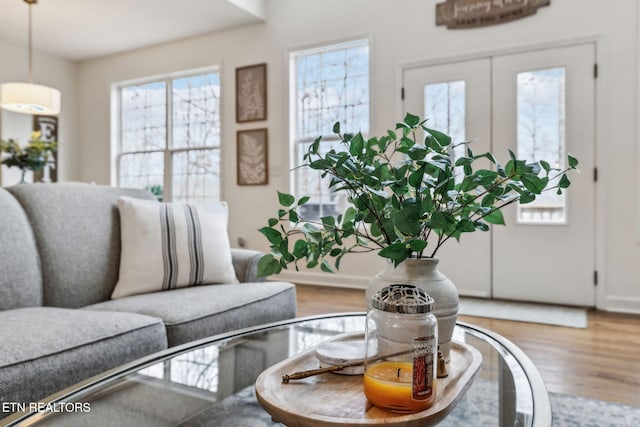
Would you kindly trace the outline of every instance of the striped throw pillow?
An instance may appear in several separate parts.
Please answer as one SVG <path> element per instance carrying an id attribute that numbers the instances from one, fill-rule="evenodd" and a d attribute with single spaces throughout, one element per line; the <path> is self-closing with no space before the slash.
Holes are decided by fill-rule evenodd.
<path id="1" fill-rule="evenodd" d="M 227 229 L 228 216 L 226 203 L 220 202 L 211 206 L 203 206 L 191 204 L 165 203 L 137 199 L 123 196 L 118 199 L 121 227 L 121 256 L 119 278 L 111 297 L 113 299 L 139 294 L 197 285 L 219 283 L 237 283 L 231 257 L 231 253 Z"/>

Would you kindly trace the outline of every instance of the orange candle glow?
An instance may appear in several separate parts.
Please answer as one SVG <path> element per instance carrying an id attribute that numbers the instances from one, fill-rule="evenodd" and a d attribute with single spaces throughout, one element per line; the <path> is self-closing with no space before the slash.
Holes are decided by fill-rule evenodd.
<path id="1" fill-rule="evenodd" d="M 389 411 L 405 413 L 416 412 L 423 410 L 432 405 L 435 400 L 435 381 L 430 388 L 431 392 L 416 397 L 413 385 L 413 364 L 410 362 L 392 362 L 388 361 L 374 364 L 367 367 L 364 376 L 364 392 L 368 400 L 375 406 Z"/>

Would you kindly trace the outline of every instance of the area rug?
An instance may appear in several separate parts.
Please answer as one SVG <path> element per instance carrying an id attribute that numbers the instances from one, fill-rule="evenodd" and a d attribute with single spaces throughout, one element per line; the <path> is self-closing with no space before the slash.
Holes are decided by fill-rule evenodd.
<path id="1" fill-rule="evenodd" d="M 550 393 L 554 427 L 640 427 L 640 408 L 555 393 Z M 273 421 L 256 400 L 254 386 L 249 386 L 240 392 L 188 420 L 180 424 L 182 426 L 274 427 L 283 425 Z M 472 388 L 462 399 L 451 413 L 440 423 L 437 427 L 487 427 L 499 425 L 498 413 L 499 409 L 495 400 L 483 399 L 483 395 L 488 397 L 487 390 Z M 517 420 L 515 425 L 521 425 Z M 495 383 L 488 386 L 495 387 Z"/>
<path id="2" fill-rule="evenodd" d="M 459 314 L 471 316 L 528 322 L 547 324 L 578 328 L 587 328 L 587 312 L 585 308 L 560 306 L 554 305 L 506 301 L 481 299 L 477 298 L 461 297 L 459 305 Z"/>
<path id="3" fill-rule="evenodd" d="M 553 427 L 635 427 L 640 426 L 640 408 L 624 405 L 611 403 L 562 394 L 550 393 L 550 399 L 552 404 L 553 422 Z"/>

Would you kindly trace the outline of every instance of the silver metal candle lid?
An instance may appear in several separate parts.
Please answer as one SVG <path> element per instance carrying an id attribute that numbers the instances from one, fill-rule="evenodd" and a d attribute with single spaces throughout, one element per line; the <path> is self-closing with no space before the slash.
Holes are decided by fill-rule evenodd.
<path id="1" fill-rule="evenodd" d="M 392 284 L 376 292 L 372 298 L 372 307 L 379 310 L 387 312 L 409 314 L 418 314 L 431 312 L 433 310 L 434 302 L 433 298 L 427 294 L 421 289 L 413 285 L 403 284 Z"/>

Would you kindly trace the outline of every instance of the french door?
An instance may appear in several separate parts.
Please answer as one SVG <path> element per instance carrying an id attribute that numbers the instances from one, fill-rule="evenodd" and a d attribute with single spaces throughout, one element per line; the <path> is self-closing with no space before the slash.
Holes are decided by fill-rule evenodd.
<path id="1" fill-rule="evenodd" d="M 405 101 L 405 111 L 429 119 L 427 126 L 450 134 L 455 142 L 473 138 L 473 151 L 479 153 L 490 151 L 491 127 L 486 125 L 491 122 L 491 96 L 490 59 L 485 59 L 475 60 L 406 70 L 404 75 Z M 440 260 L 439 269 L 453 281 L 461 294 L 482 297 L 491 296 L 491 237 L 489 233 L 476 232 L 462 236 L 459 244 L 453 239 L 439 249 L 438 256 Z M 469 268 L 469 260 L 473 260 L 473 268 Z"/>
<path id="2" fill-rule="evenodd" d="M 596 50 L 592 43 L 573 46 L 533 51 L 444 64 L 404 69 L 403 73 L 405 93 L 404 110 L 430 118 L 430 126 L 450 133 L 455 140 L 473 140 L 474 153 L 492 151 L 501 163 L 506 163 L 510 149 L 521 158 L 544 159 L 554 167 L 565 168 L 566 154 L 570 153 L 579 159 L 582 173 L 570 176 L 572 184 L 565 196 L 557 196 L 554 191 L 547 192 L 534 203 L 509 206 L 504 212 L 506 226 L 495 226 L 487 233 L 477 232 L 462 236 L 460 244 L 450 243 L 440 254 L 442 271 L 456 283 L 461 294 L 572 305 L 594 306 L 595 236 L 595 185 L 591 173 L 594 169 L 594 132 L 595 86 L 593 71 Z"/>

